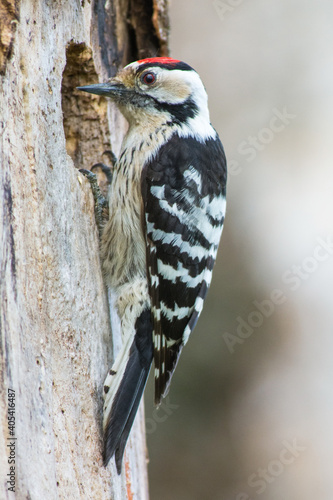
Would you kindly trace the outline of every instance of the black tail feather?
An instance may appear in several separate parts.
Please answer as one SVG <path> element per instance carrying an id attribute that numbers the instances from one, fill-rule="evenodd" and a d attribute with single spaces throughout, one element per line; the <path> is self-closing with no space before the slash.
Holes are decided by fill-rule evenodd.
<path id="1" fill-rule="evenodd" d="M 130 351 L 129 356 L 124 375 L 114 399 L 104 432 L 104 464 L 106 465 L 115 453 L 117 471 L 120 475 L 122 460 L 127 440 L 145 387 L 153 357 L 152 333 L 151 314 L 150 309 L 145 309 L 141 314 L 137 320 L 135 326 L 136 333 Z"/>
<path id="2" fill-rule="evenodd" d="M 139 406 L 144 389 L 148 377 L 149 369 L 146 373 L 142 372 L 142 376 L 139 385 L 136 397 L 132 406 L 131 411 L 126 422 L 126 424 L 121 436 L 119 444 L 115 451 L 115 458 L 118 475 L 121 473 L 121 466 L 127 440 L 132 426 Z"/>

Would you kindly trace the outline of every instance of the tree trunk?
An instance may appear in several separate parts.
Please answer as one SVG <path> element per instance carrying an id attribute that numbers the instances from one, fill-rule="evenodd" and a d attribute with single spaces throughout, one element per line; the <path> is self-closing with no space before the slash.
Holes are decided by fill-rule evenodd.
<path id="1" fill-rule="evenodd" d="M 165 1 L 116 0 L 112 2 L 86 0 L 67 2 L 0 0 L 0 218 L 0 323 L 1 335 L 0 454 L 1 498 L 33 499 L 148 499 L 144 411 L 141 405 L 126 449 L 121 476 L 117 475 L 113 459 L 106 469 L 102 463 L 102 391 L 104 379 L 113 359 L 115 346 L 119 341 L 116 330 L 111 333 L 109 304 L 101 273 L 98 234 L 94 218 L 94 203 L 89 184 L 76 168 L 88 168 L 102 160 L 103 151 L 111 149 L 117 154 L 127 125 L 114 106 L 101 97 L 87 95 L 76 90 L 76 86 L 105 80 L 125 64 L 140 57 L 167 53 L 167 18 Z"/>

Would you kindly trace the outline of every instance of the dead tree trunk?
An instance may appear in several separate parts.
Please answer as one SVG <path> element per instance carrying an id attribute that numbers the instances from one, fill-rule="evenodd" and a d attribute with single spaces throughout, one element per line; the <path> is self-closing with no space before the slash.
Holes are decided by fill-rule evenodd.
<path id="1" fill-rule="evenodd" d="M 166 1 L 118 0 L 107 2 L 100 0 L 63 2 L 0 0 L 0 325 L 1 333 L 0 454 L 1 498 L 34 499 L 148 499 L 144 413 L 142 405 L 126 448 L 122 476 L 117 476 L 113 461 L 105 470 L 101 458 L 102 384 L 113 357 L 114 336 L 111 332 L 108 301 L 100 269 L 98 236 L 94 218 L 94 204 L 89 184 L 76 169 L 101 161 L 103 152 L 111 147 L 117 155 L 126 125 L 116 109 L 103 98 L 88 96 L 75 90 L 76 86 L 105 80 L 116 73 L 118 67 L 138 58 L 167 52 L 167 26 Z"/>

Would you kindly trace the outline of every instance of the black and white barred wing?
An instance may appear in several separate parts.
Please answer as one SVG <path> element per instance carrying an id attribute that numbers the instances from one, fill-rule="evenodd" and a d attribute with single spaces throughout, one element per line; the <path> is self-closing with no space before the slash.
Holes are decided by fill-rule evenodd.
<path id="1" fill-rule="evenodd" d="M 217 137 L 208 141 L 209 145 L 190 138 L 185 139 L 176 136 L 160 149 L 157 156 L 143 170 L 142 189 L 147 246 L 147 266 L 154 330 L 153 334 L 155 374 L 155 403 L 159 404 L 161 397 L 165 396 L 180 353 L 199 317 L 212 275 L 212 271 L 223 226 L 225 206 L 226 163 L 222 144 Z"/>

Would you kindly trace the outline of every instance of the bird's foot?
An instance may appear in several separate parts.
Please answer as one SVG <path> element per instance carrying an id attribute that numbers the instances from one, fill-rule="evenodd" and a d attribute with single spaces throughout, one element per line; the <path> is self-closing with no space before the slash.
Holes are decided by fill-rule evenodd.
<path id="1" fill-rule="evenodd" d="M 112 171 L 117 159 L 113 152 L 110 150 L 103 151 L 103 156 L 106 156 L 111 165 L 111 167 L 101 162 L 94 164 L 91 168 L 91 170 L 80 169 L 80 172 L 87 178 L 90 183 L 95 202 L 95 217 L 100 236 L 101 236 L 105 224 L 109 217 L 109 207 L 107 199 L 109 187 L 112 181 Z"/>
<path id="2" fill-rule="evenodd" d="M 105 224 L 109 217 L 109 206 L 108 202 L 102 193 L 98 183 L 96 174 L 88 170 L 84 169 L 80 169 L 80 171 L 87 179 L 90 183 L 95 202 L 95 217 L 99 232 L 100 237 L 102 234 L 103 228 Z M 99 163 L 95 165 L 100 165 Z"/>

